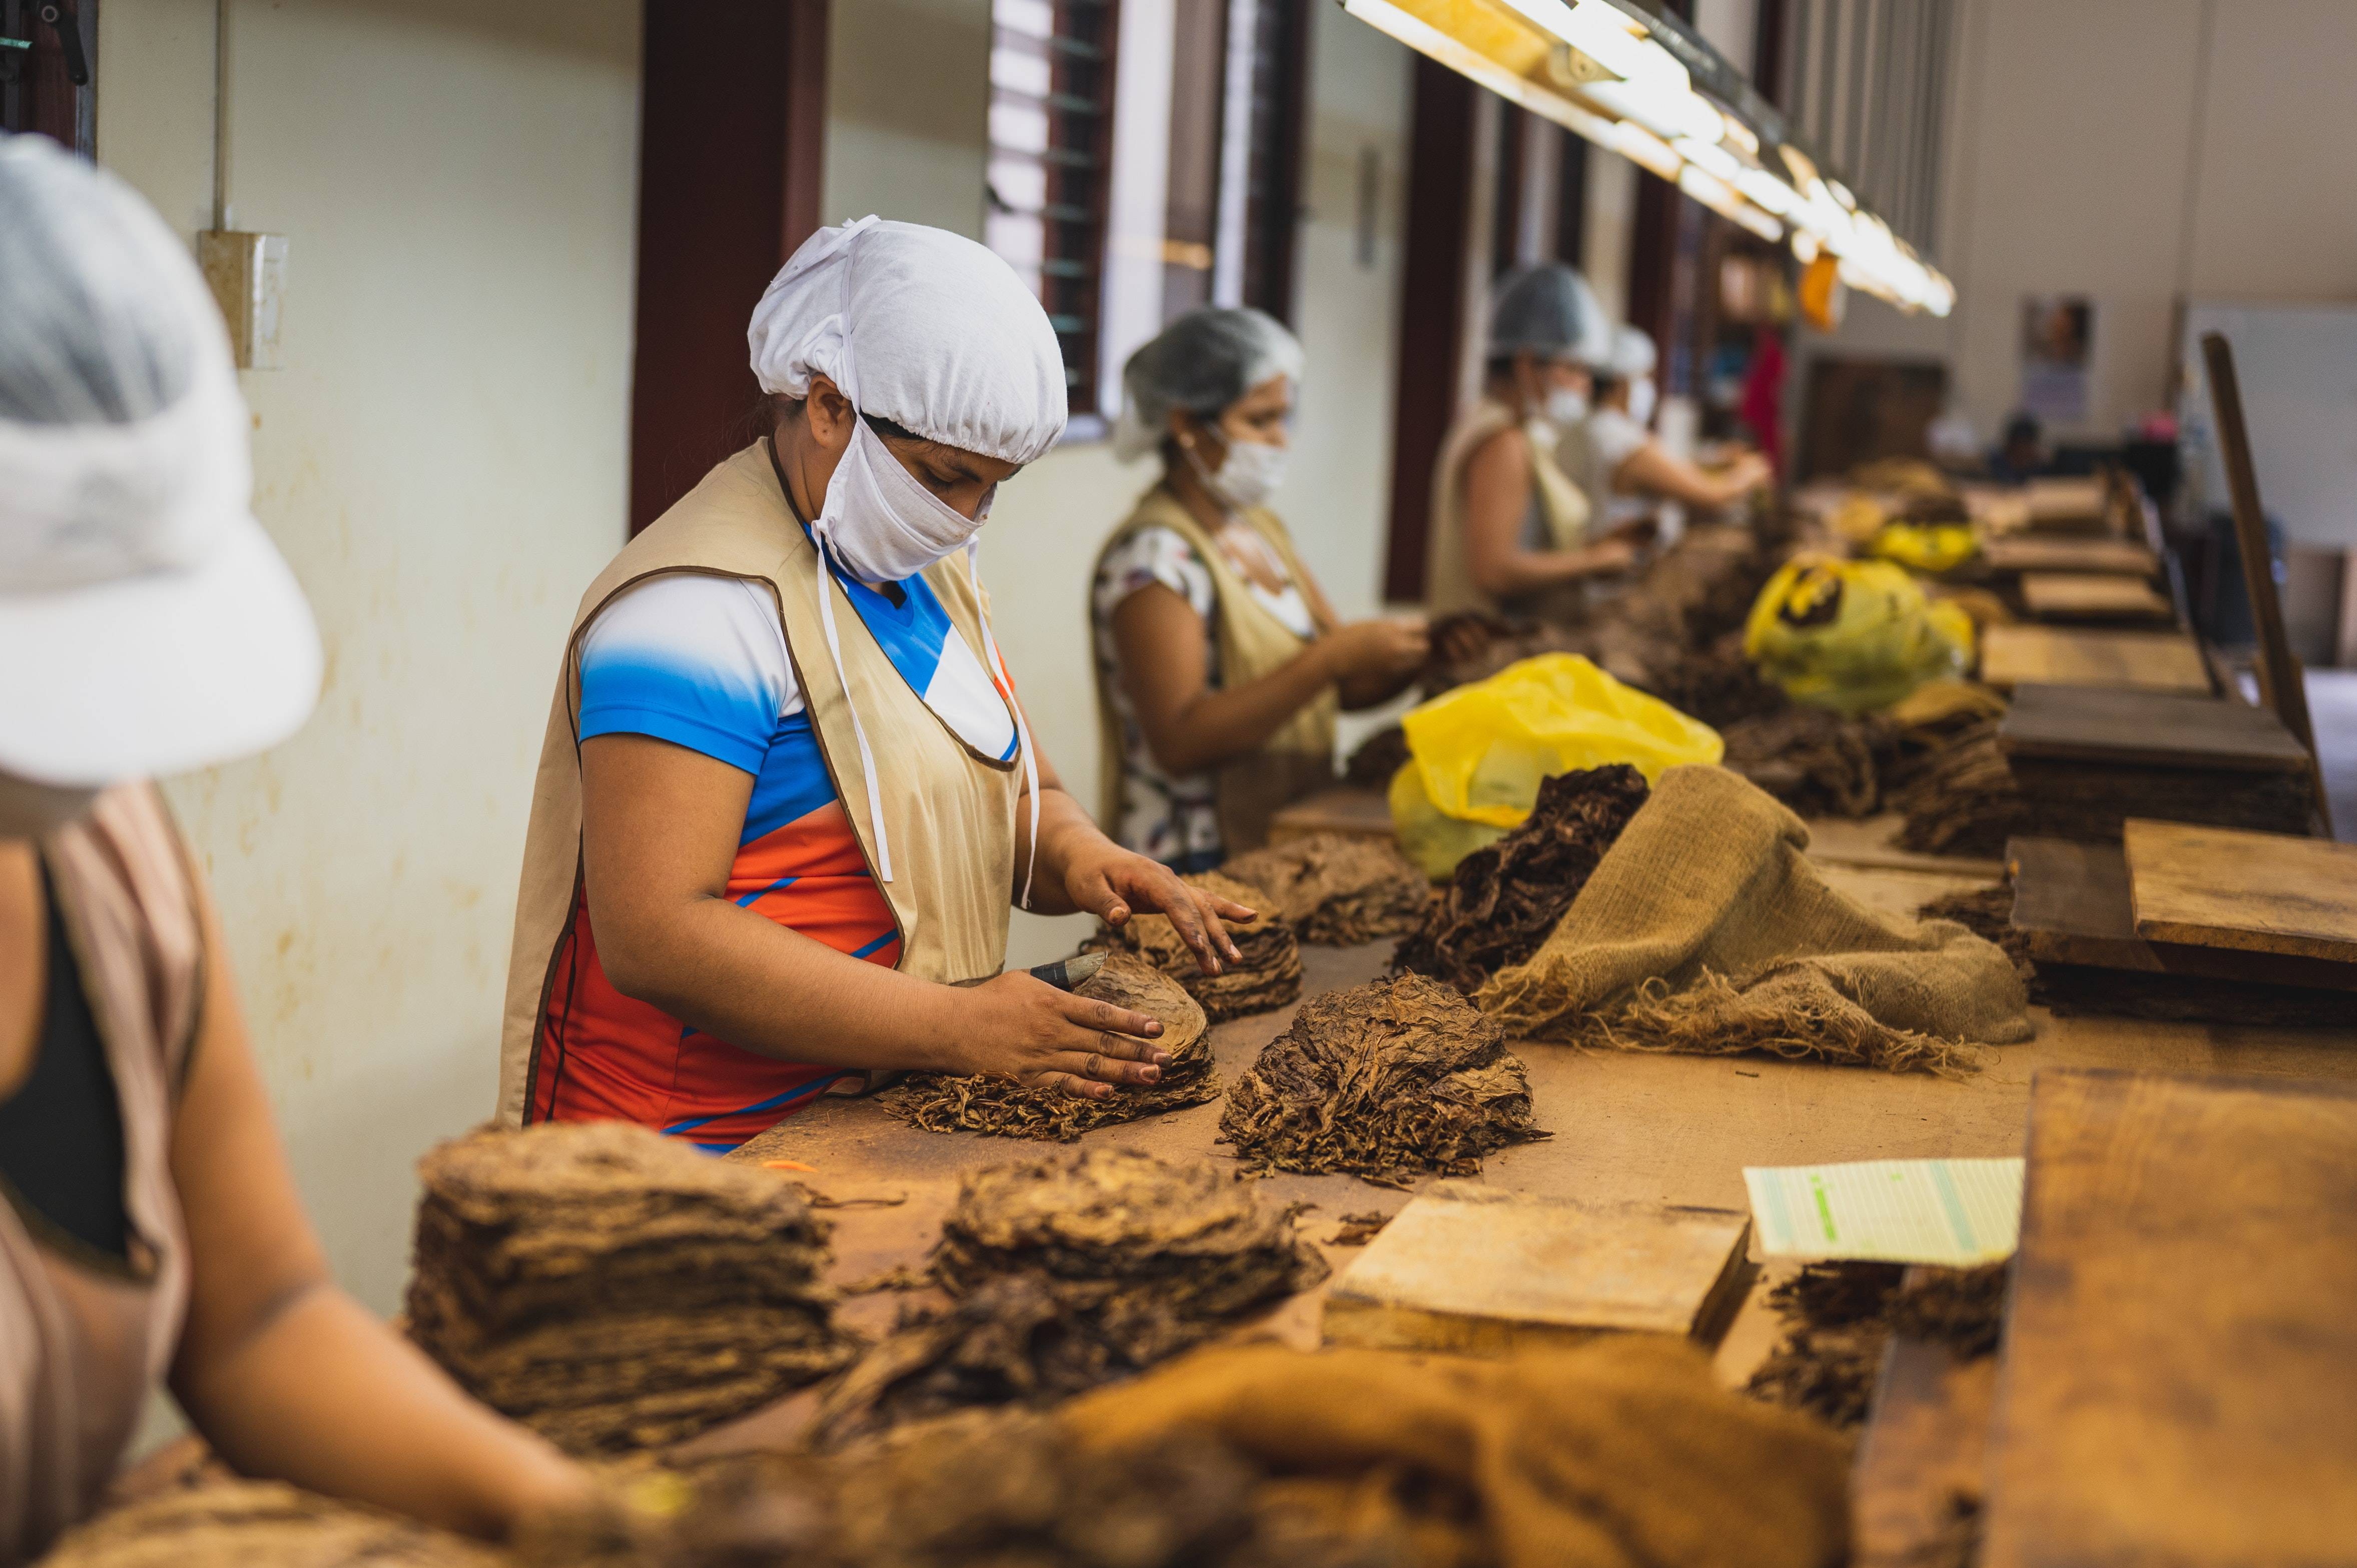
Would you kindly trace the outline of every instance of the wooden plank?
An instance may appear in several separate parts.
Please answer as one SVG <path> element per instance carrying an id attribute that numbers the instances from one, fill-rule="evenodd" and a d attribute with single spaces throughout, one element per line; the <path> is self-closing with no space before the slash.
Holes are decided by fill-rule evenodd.
<path id="1" fill-rule="evenodd" d="M 1986 1492 L 1985 1462 L 1997 1364 L 1995 1355 L 1960 1361 L 1943 1346 L 1925 1340 L 1894 1336 L 1886 1351 L 1870 1413 L 1852 1471 L 1853 1568 L 1920 1568 L 1921 1564 L 1954 1560 L 1933 1552 L 1933 1544 L 1953 1533 L 1956 1498 L 1979 1505 Z"/>
<path id="2" fill-rule="evenodd" d="M 2022 500 L 2029 528 L 2074 532 L 2099 530 L 2106 525 L 2108 495 L 2105 481 L 2100 477 L 2033 478 L 2023 487 Z"/>
<path id="3" fill-rule="evenodd" d="M 2037 535 L 2011 535 L 1984 540 L 1983 553 L 1987 566 L 1998 573 L 2055 572 L 2114 574 L 2149 578 L 2158 570 L 2158 558 L 2148 547 L 2132 541 L 2105 538 L 2048 537 Z"/>
<path id="4" fill-rule="evenodd" d="M 2137 933 L 2131 902 L 2127 862 L 2121 847 L 2043 837 L 2016 837 L 2008 842 L 2007 854 L 2015 897 L 2010 924 L 2023 934 L 2032 961 L 2268 985 L 2357 991 L 2357 966 L 2299 955 L 2243 951 L 2170 941 L 2150 941 Z"/>
<path id="5" fill-rule="evenodd" d="M 1505 1191 L 1469 1181 L 1440 1181 L 1403 1208 L 1332 1287 L 1324 1306 L 1327 1342 L 1373 1348 L 1503 1355 L 1522 1348 L 1577 1342 L 1605 1332 L 1654 1332 L 1715 1341 L 1742 1294 L 1749 1214 L 1723 1209 L 1642 1205 L 1600 1206 Z"/>
<path id="6" fill-rule="evenodd" d="M 2131 621 L 2174 620 L 2176 612 L 2170 601 L 2143 579 L 2129 575 L 2087 573 L 2027 572 L 2021 575 L 2021 588 L 2025 605 L 2032 615 L 2044 619 L 2127 620 Z"/>
<path id="7" fill-rule="evenodd" d="M 1981 656 L 1981 679 L 1988 684 L 2005 689 L 2024 683 L 2147 688 L 2205 693 L 2212 691 L 2209 669 L 2193 637 L 2185 633 L 2072 629 L 2039 625 L 2009 625 L 1986 628 Z"/>
<path id="8" fill-rule="evenodd" d="M 1281 843 L 1326 832 L 1389 841 L 1394 837 L 1394 828 L 1383 790 L 1340 787 L 1319 791 L 1278 811 L 1272 819 L 1269 832 L 1270 843 Z"/>
<path id="9" fill-rule="evenodd" d="M 2059 1568 L 2131 1563 L 2187 1568 L 2349 1563 L 2357 1548 L 2357 1251 L 2347 1233 L 2357 1198 L 2357 1089 L 2340 1083 L 2045 1070 L 2031 1089 L 2023 1234 L 2008 1309 L 1991 1440 L 1984 1568 Z"/>
<path id="10" fill-rule="evenodd" d="M 2308 771 L 2309 755 L 2272 713 L 2232 698 L 2127 688 L 2024 683 L 2016 686 L 2012 704 L 1998 727 L 1998 746 L 2007 756 L 2160 767 L 2298 773 Z"/>
<path id="11" fill-rule="evenodd" d="M 2129 820 L 2123 835 L 2136 932 L 2149 940 L 2357 963 L 2357 846 L 2324 840 L 2145 820 Z"/>

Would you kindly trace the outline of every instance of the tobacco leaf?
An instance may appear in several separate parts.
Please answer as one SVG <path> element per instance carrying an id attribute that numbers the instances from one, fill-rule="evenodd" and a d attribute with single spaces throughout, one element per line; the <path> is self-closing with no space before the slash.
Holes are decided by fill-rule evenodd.
<path id="1" fill-rule="evenodd" d="M 1497 970 L 1526 961 L 1538 949 L 1650 791 L 1641 772 L 1625 764 L 1558 775 L 1543 780 L 1530 818 L 1504 838 L 1465 856 L 1418 929 L 1401 940 L 1393 961 L 1394 970 L 1440 978 L 1469 997 Z"/>
<path id="2" fill-rule="evenodd" d="M 1723 726 L 1724 766 L 1740 773 L 1803 816 L 1836 816 L 1856 819 L 1870 816 L 1881 806 L 1882 775 L 1895 753 L 1896 736 L 1889 726 L 1872 717 L 1854 717 L 1814 707 L 1795 705 L 1772 714 L 1742 718 Z"/>
<path id="3" fill-rule="evenodd" d="M 1297 941 L 1291 929 L 1277 916 L 1278 901 L 1267 891 L 1215 870 L 1181 878 L 1188 885 L 1256 910 L 1256 918 L 1227 928 L 1241 957 L 1222 962 L 1222 973 L 1204 975 L 1196 955 L 1166 916 L 1136 913 L 1121 928 L 1102 928 L 1092 946 L 1137 955 L 1169 977 L 1196 1000 L 1211 1024 L 1282 1006 L 1299 996 L 1302 972 Z"/>
<path id="4" fill-rule="evenodd" d="M 312 1568 L 364 1563 L 372 1568 L 500 1568 L 511 1560 L 484 1543 L 367 1508 L 319 1497 L 277 1482 L 237 1479 L 209 1482 L 193 1489 L 170 1491 L 102 1514 L 68 1533 L 41 1563 L 44 1568 Z"/>
<path id="5" fill-rule="evenodd" d="M 1403 726 L 1395 724 L 1371 734 L 1349 755 L 1344 767 L 1344 782 L 1355 788 L 1386 789 L 1396 772 L 1410 760 L 1411 755 Z"/>
<path id="6" fill-rule="evenodd" d="M 634 1124 L 600 1122 L 479 1133 L 441 1146 L 425 1157 L 407 1314 L 410 1335 L 470 1393 L 576 1453 L 611 1451 L 675 1441 L 838 1369 L 855 1356 L 856 1342 L 833 1324 L 834 1294 L 819 1282 L 828 1261 L 829 1227 L 793 1185 L 748 1166 L 717 1161 Z"/>
<path id="7" fill-rule="evenodd" d="M 1378 1210 L 1341 1216 L 1336 1232 L 1328 1239 L 1328 1244 L 1340 1246 L 1364 1246 L 1388 1223 L 1391 1216 Z"/>
<path id="8" fill-rule="evenodd" d="M 1288 1029 L 1270 1044 L 1230 1092 L 1220 1129 L 1248 1170 L 1355 1174 L 1383 1185 L 1404 1187 L 1421 1175 L 1478 1175 L 1482 1155 L 1507 1144 L 1547 1135 L 1533 1120 L 1526 1068 L 1504 1045 L 1501 1028 L 1447 985 L 1421 975 L 1410 974 L 1323 994 L 1303 1004 Z"/>
<path id="9" fill-rule="evenodd" d="M 914 1073 L 877 1097 L 882 1107 L 920 1130 L 940 1133 L 970 1132 L 990 1135 L 1070 1143 L 1091 1130 L 1209 1102 L 1223 1090 L 1214 1065 L 1204 1009 L 1178 984 L 1137 955 L 1115 951 L 1075 993 L 1157 1017 L 1165 1031 L 1154 1043 L 1172 1053 L 1157 1084 L 1122 1087 L 1104 1100 L 1085 1099 L 1057 1089 L 1032 1088 L 1006 1076 Z"/>
<path id="10" fill-rule="evenodd" d="M 1910 1272 L 1895 1263 L 1845 1261 L 1810 1265 L 1770 1291 L 1767 1300 L 1782 1319 L 1787 1336 L 1748 1381 L 1745 1391 L 1763 1400 L 1810 1412 L 1837 1427 L 1854 1428 L 1867 1420 L 1886 1346 L 1894 1334 L 1943 1345 L 1956 1359 L 1969 1360 L 1995 1353 L 2000 1337 L 2008 1275 L 2005 1262 L 1965 1270 L 1923 1266 Z"/>
<path id="11" fill-rule="evenodd" d="M 1279 915 L 1302 942 L 1345 947 L 1405 933 L 1419 925 L 1433 896 L 1429 884 L 1391 843 L 1327 832 L 1273 844 L 1232 859 L 1220 869 L 1230 878 L 1268 891 Z"/>

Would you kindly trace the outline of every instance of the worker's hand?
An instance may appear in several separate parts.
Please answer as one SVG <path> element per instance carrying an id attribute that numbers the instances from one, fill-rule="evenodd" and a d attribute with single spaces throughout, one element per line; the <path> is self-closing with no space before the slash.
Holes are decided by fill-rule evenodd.
<path id="1" fill-rule="evenodd" d="M 1747 451 L 1733 460 L 1727 470 L 1724 482 L 1738 495 L 1771 482 L 1774 477 L 1774 465 L 1763 455 L 1756 451 Z"/>
<path id="2" fill-rule="evenodd" d="M 1007 1077 L 1030 1087 L 1060 1090 L 1081 1098 L 1110 1099 L 1122 1085 L 1149 1085 L 1158 1081 L 1170 1052 L 1151 1042 L 1164 1027 L 1157 1019 L 1057 989 L 1024 972 L 1010 972 L 979 985 L 954 991 L 958 1022 L 954 1072 Z"/>
<path id="3" fill-rule="evenodd" d="M 1579 553 L 1585 564 L 1586 575 L 1599 575 L 1625 573 L 1636 565 L 1640 553 L 1639 547 L 1625 537 L 1609 536 L 1586 547 Z"/>
<path id="4" fill-rule="evenodd" d="M 1248 922 L 1255 918 L 1254 910 L 1190 886 L 1163 864 L 1103 840 L 1075 855 L 1066 870 L 1066 891 L 1076 909 L 1095 915 L 1111 928 L 1125 925 L 1135 909 L 1167 916 L 1206 974 L 1220 973 L 1224 961 L 1238 961 L 1241 955 L 1227 933 L 1223 920 Z"/>
<path id="5" fill-rule="evenodd" d="M 1420 668 L 1429 656 L 1430 641 L 1427 623 L 1421 618 L 1384 617 L 1348 623 L 1321 637 L 1316 646 L 1324 650 L 1332 676 L 1338 680 L 1362 677 L 1387 679 L 1407 674 Z"/>

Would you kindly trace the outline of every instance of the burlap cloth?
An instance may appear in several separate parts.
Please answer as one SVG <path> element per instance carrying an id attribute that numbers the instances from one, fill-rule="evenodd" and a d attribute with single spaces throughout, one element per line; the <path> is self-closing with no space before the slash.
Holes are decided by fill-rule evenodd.
<path id="1" fill-rule="evenodd" d="M 1716 1055 L 1755 1049 L 1903 1069 L 1968 1066 L 1963 1043 L 2014 1044 L 2032 1037 L 2024 987 L 2003 952 L 1952 920 L 1904 921 L 1875 914 L 1828 886 L 1803 853 L 1809 836 L 1800 819 L 1757 787 L 1720 767 L 1687 766 L 1667 770 L 1537 953 L 1524 965 L 1500 971 L 1478 992 L 1476 1002 L 1513 1036 Z"/>

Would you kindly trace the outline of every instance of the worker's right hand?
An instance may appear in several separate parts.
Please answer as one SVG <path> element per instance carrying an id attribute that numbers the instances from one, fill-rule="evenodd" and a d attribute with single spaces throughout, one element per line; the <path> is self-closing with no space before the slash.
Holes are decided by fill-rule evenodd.
<path id="1" fill-rule="evenodd" d="M 1623 573 L 1632 568 L 1637 563 L 1641 553 L 1637 544 L 1626 537 L 1613 534 L 1585 547 L 1580 553 L 1586 565 L 1587 574 L 1598 575 Z"/>
<path id="2" fill-rule="evenodd" d="M 1773 481 L 1775 471 L 1772 462 L 1762 454 L 1756 451 L 1746 451 L 1729 465 L 1725 482 L 1739 495 Z"/>
<path id="3" fill-rule="evenodd" d="M 1335 678 L 1370 677 L 1389 678 L 1404 675 L 1421 668 L 1429 655 L 1430 641 L 1426 621 L 1420 618 L 1382 617 L 1344 624 L 1319 639 Z"/>
<path id="4" fill-rule="evenodd" d="M 1118 1086 L 1146 1086 L 1158 1081 L 1171 1053 L 1153 1042 L 1163 1026 L 1151 1016 L 1056 989 L 1025 972 L 1010 972 L 977 986 L 954 990 L 957 1036 L 951 1072 L 1010 1077 L 1026 1085 L 1092 1099 L 1110 1099 Z"/>

